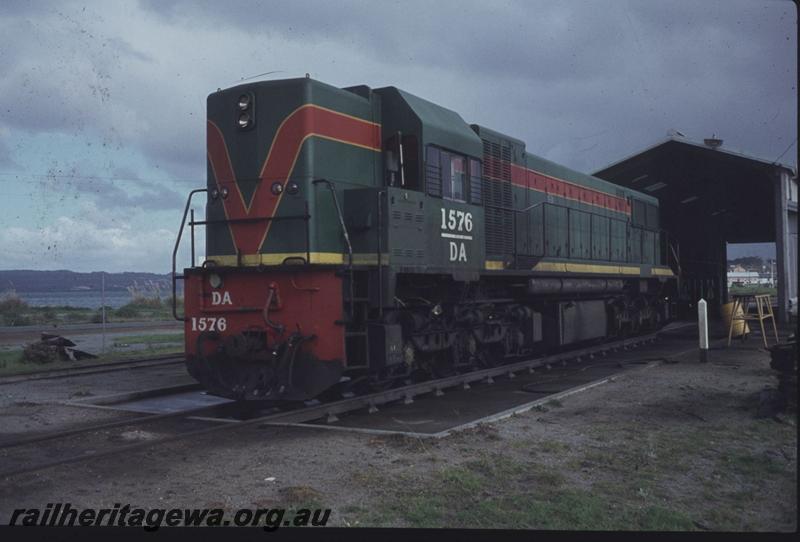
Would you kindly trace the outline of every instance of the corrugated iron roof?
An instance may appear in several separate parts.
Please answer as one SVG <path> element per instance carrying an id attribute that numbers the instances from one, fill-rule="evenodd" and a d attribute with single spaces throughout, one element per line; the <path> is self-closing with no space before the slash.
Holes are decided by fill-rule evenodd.
<path id="1" fill-rule="evenodd" d="M 685 137 L 674 135 L 666 138 L 646 148 L 615 161 L 594 172 L 593 175 L 597 175 L 654 150 L 662 146 L 673 142 L 702 149 L 711 152 L 719 153 L 760 163 L 769 166 L 779 167 L 787 170 L 796 176 L 796 170 L 790 165 L 785 164 L 750 155 L 740 151 L 726 148 L 723 146 L 712 148 L 704 143 L 695 141 Z"/>

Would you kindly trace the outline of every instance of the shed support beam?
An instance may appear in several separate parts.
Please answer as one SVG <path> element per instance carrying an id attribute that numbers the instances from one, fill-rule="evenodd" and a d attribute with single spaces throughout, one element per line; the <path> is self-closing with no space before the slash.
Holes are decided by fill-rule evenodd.
<path id="1" fill-rule="evenodd" d="M 792 177 L 788 171 L 782 168 L 777 170 L 774 178 L 776 184 L 774 192 L 775 196 L 774 206 L 776 234 L 776 259 L 778 279 L 777 289 L 778 305 L 778 320 L 783 323 L 787 323 L 789 318 L 789 299 L 797 296 L 797 195 L 797 179 Z"/>

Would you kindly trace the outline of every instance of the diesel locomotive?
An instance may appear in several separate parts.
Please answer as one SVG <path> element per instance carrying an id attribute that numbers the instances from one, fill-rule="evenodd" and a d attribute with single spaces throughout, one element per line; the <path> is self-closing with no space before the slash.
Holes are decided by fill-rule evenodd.
<path id="1" fill-rule="evenodd" d="M 674 250 L 659 224 L 657 199 L 572 170 L 527 152 L 524 142 L 483 126 L 467 124 L 458 113 L 396 88 L 335 87 L 307 78 L 248 83 L 212 93 L 207 100 L 207 187 L 191 192 L 173 255 L 173 280 L 184 280 L 184 314 L 175 317 L 184 321 L 187 371 L 212 393 L 239 400 L 308 400 L 333 389 L 382 389 L 407 380 L 430 378 L 486 367 L 583 343 L 628 335 L 659 327 L 670 318 L 678 271 L 670 256 Z M 193 195 L 205 199 L 205 218 L 191 219 L 192 265 L 176 275 L 176 256 Z M 195 229 L 204 228 L 206 257 L 200 266 L 194 262 Z"/>

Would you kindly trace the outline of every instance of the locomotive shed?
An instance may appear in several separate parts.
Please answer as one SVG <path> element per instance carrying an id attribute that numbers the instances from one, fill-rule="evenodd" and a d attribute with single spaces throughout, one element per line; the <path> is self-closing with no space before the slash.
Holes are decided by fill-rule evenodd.
<path id="1" fill-rule="evenodd" d="M 623 186 L 643 191 L 659 199 L 664 227 L 679 244 L 682 287 L 678 314 L 692 315 L 695 301 L 702 298 L 709 302 L 709 310 L 712 315 L 719 315 L 721 305 L 728 302 L 726 243 L 761 243 L 772 242 L 776 244 L 778 309 L 775 314 L 779 321 L 788 322 L 790 309 L 796 314 L 797 306 L 791 307 L 791 299 L 797 304 L 797 222 L 798 194 L 797 173 L 792 167 L 724 148 L 722 139 L 707 139 L 700 143 L 675 134 L 661 142 L 607 166 L 592 175 Z"/>

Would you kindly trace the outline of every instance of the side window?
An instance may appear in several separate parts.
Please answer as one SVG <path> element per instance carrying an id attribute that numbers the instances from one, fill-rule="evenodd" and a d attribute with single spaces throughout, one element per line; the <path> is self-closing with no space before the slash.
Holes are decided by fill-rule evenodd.
<path id="1" fill-rule="evenodd" d="M 442 182 L 443 176 L 441 164 L 441 152 L 437 147 L 428 146 L 426 150 L 426 163 L 425 168 L 426 190 L 427 194 L 433 196 L 442 197 Z"/>
<path id="2" fill-rule="evenodd" d="M 478 160 L 470 159 L 469 164 L 470 164 L 469 173 L 470 178 L 469 182 L 470 196 L 470 203 L 478 205 L 482 205 L 482 171 L 481 164 Z"/>
<path id="3" fill-rule="evenodd" d="M 471 159 L 468 161 L 466 157 L 429 145 L 426 149 L 425 172 L 425 190 L 428 195 L 464 202 L 470 201 L 478 204 L 482 203 L 481 165 L 479 161 Z"/>
<path id="4" fill-rule="evenodd" d="M 466 201 L 465 193 L 466 167 L 466 159 L 461 156 L 450 154 L 450 198 L 457 201 Z"/>

